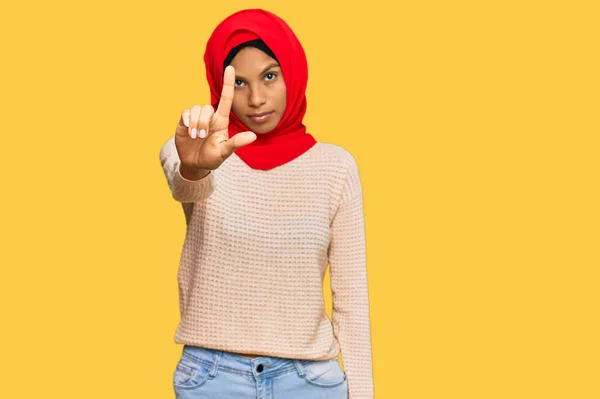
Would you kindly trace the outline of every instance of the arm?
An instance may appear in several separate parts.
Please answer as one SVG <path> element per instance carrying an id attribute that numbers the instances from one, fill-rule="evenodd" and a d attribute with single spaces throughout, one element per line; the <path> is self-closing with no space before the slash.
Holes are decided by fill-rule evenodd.
<path id="1" fill-rule="evenodd" d="M 187 203 L 201 201 L 209 197 L 214 191 L 214 177 L 212 171 L 207 171 L 189 170 L 182 166 L 176 149 L 173 134 L 161 148 L 160 153 L 160 160 L 162 167 L 173 197 L 176 200 L 183 203 Z"/>
<path id="2" fill-rule="evenodd" d="M 330 247 L 328 253 L 329 259 L 333 308 L 331 313 L 334 332 L 340 344 L 343 366 L 348 378 L 349 399 L 372 399 L 374 395 L 372 364 L 369 305 L 365 242 L 364 216 L 361 183 L 356 163 L 353 158 L 343 190 L 341 202 L 332 222 Z"/>

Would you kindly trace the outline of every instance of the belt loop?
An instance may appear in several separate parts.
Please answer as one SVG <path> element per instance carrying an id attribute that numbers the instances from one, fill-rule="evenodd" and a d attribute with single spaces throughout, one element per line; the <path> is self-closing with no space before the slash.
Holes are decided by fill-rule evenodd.
<path id="1" fill-rule="evenodd" d="M 213 362 L 213 366 L 210 372 L 209 373 L 210 377 L 213 378 L 217 375 L 218 368 L 221 356 L 223 352 L 224 351 L 218 350 L 212 352 L 214 352 Z"/>
<path id="2" fill-rule="evenodd" d="M 304 368 L 299 359 L 293 359 L 293 361 L 295 365 L 297 370 L 300 377 L 303 378 L 305 377 L 306 373 Z"/>

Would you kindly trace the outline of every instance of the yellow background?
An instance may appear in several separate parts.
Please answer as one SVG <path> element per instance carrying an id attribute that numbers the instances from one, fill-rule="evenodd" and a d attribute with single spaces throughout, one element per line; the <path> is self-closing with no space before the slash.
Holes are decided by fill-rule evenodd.
<path id="1" fill-rule="evenodd" d="M 308 112 L 304 123 L 319 141 L 335 143 L 351 151 L 358 161 L 364 190 L 372 329 L 376 399 L 467 398 L 600 398 L 599 297 L 599 119 L 599 3 L 591 1 L 371 1 L 367 2 L 319 1 L 284 2 L 274 1 L 92 2 L 59 1 L 4 4 L 0 16 L 2 39 L 1 298 L 2 305 L 0 398 L 172 398 L 171 378 L 182 347 L 173 343 L 178 317 L 176 272 L 186 227 L 181 207 L 171 198 L 158 158 L 160 147 L 173 132 L 182 109 L 210 101 L 202 58 L 207 38 L 219 21 L 240 8 L 263 7 L 283 17 L 299 36 L 309 60 Z"/>

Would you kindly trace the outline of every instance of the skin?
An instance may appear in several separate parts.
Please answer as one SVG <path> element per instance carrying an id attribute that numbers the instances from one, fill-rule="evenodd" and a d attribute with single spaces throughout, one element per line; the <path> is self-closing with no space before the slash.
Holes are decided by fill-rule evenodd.
<path id="1" fill-rule="evenodd" d="M 216 113 L 211 105 L 196 105 L 183 111 L 175 136 L 175 145 L 181 162 L 180 172 L 183 177 L 189 180 L 198 180 L 208 175 L 210 171 L 216 169 L 237 149 L 253 142 L 258 134 L 268 133 L 277 127 L 284 114 L 286 107 L 286 88 L 281 69 L 276 60 L 255 47 L 246 47 L 239 52 L 224 72 L 224 83 L 221 97 Z M 239 133 L 229 139 L 228 134 L 229 118 L 231 111 L 248 127 L 248 131 Z M 268 120 L 262 123 L 254 122 L 250 115 L 272 111 Z"/>
<path id="2" fill-rule="evenodd" d="M 177 127 L 175 137 L 175 145 L 180 161 L 180 172 L 183 177 L 189 180 L 198 180 L 208 175 L 210 171 L 218 168 L 235 150 L 251 143 L 257 138 L 256 134 L 250 131 L 240 132 L 229 139 L 228 134 L 229 119 L 231 115 L 234 93 L 235 71 L 232 65 L 225 67 L 222 93 L 216 112 L 211 104 L 207 104 L 203 106 L 195 105 L 191 109 L 184 109 Z"/>
<path id="3" fill-rule="evenodd" d="M 281 68 L 276 60 L 272 58 L 262 51 L 253 47 L 245 47 L 233 59 L 231 63 L 235 70 L 234 95 L 232 106 L 233 113 L 253 132 L 257 134 L 266 133 L 276 128 L 286 109 L 286 88 Z M 272 111 L 274 112 L 265 123 L 256 123 L 248 115 Z"/>

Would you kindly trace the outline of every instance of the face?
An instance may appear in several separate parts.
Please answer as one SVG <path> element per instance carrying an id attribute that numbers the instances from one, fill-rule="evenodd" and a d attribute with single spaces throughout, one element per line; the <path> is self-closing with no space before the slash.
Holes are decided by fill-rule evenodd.
<path id="1" fill-rule="evenodd" d="M 269 132 L 275 128 L 283 116 L 286 106 L 286 88 L 281 69 L 277 61 L 255 47 L 248 46 L 244 48 L 236 54 L 231 63 L 235 70 L 236 75 L 234 84 L 235 88 L 232 110 L 237 117 L 252 131 L 258 134 Z"/>

